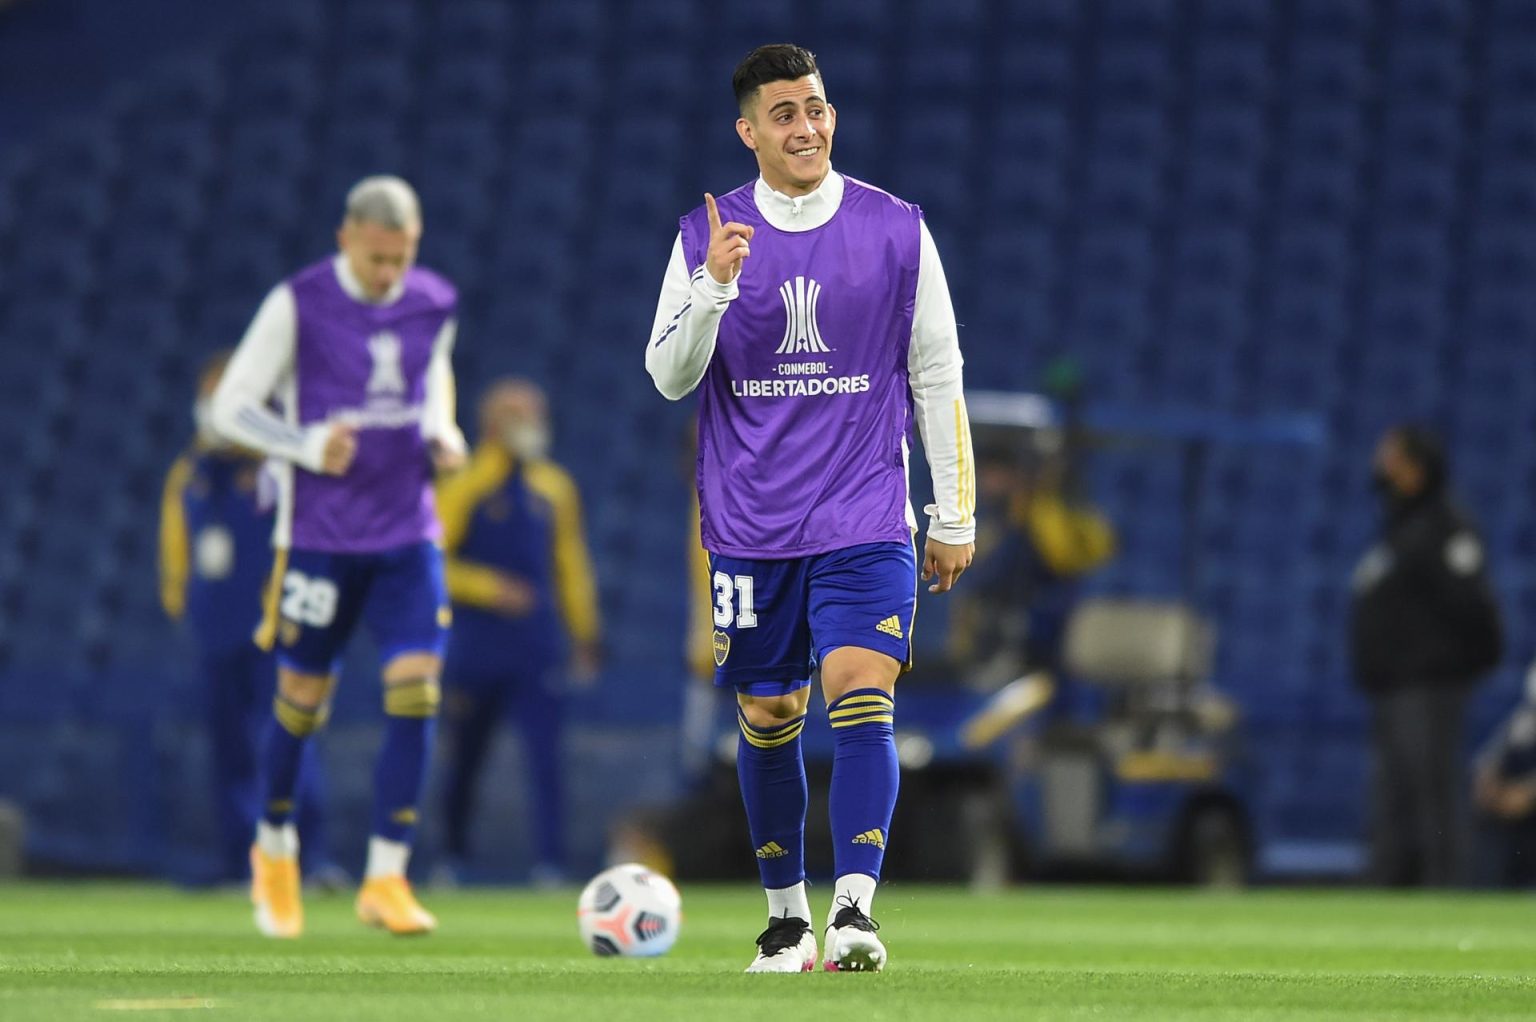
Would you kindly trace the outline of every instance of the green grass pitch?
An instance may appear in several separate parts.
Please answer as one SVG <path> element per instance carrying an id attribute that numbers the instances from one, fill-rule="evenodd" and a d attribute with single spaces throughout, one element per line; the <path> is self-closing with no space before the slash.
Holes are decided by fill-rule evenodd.
<path id="1" fill-rule="evenodd" d="M 298 942 L 272 942 L 255 935 L 243 897 L 121 884 L 0 885 L 0 1020 L 217 1017 L 304 1020 L 582 1019 L 741 1022 L 759 1018 L 940 1019 L 950 1022 L 990 1019 L 1507 1019 L 1536 1017 L 1536 901 L 1518 893 L 1429 895 L 1281 890 L 1225 895 L 1150 889 L 1051 888 L 978 896 L 957 889 L 891 885 L 875 906 L 892 962 L 881 975 L 742 976 L 764 917 L 760 892 L 744 887 L 685 886 L 683 936 L 672 954 L 653 961 L 596 959 L 575 938 L 574 894 L 479 890 L 423 896 L 441 918 L 441 931 L 428 938 L 396 939 L 359 927 L 344 896 L 308 896 L 308 933 Z M 816 888 L 812 902 L 825 910 L 826 889 Z"/>

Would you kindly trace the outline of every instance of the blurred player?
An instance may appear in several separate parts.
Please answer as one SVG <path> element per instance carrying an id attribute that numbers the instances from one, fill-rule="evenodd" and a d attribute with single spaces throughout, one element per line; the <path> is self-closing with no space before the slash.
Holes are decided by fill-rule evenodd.
<path id="1" fill-rule="evenodd" d="M 264 754 L 264 811 L 251 852 L 256 925 L 267 936 L 294 937 L 302 932 L 293 819 L 297 773 L 308 738 L 326 722 L 343 647 L 360 619 L 365 620 L 381 653 L 387 726 L 375 777 L 376 799 L 364 882 L 357 901 L 359 919 L 397 934 L 430 932 L 437 921 L 417 903 L 405 876 L 438 709 L 440 664 L 450 615 L 445 589 L 431 476 L 463 465 L 465 443 L 454 421 L 454 385 L 450 357 L 455 335 L 456 291 L 444 278 L 413 265 L 422 231 L 418 200 L 409 185 L 396 177 L 361 180 L 348 195 L 337 256 L 299 271 L 267 295 L 214 396 L 214 428 L 280 462 L 279 508 L 273 537 L 277 553 L 258 642 L 267 647 L 280 640 L 278 690 Z M 276 397 L 281 415 L 267 407 Z"/>
<path id="2" fill-rule="evenodd" d="M 700 386 L 698 479 L 703 545 L 713 554 L 715 683 L 737 690 L 741 731 L 737 770 L 770 913 L 751 972 L 796 972 L 812 968 L 817 950 L 804 883 L 803 840 L 807 793 L 799 740 L 809 700 L 809 674 L 818 664 L 835 742 L 830 808 L 836 879 L 826 933 L 825 968 L 879 971 L 887 958 L 870 913 L 896 799 L 898 767 L 893 736 L 894 684 L 909 656 L 917 571 L 906 467 L 909 414 L 915 414 L 933 474 L 935 496 L 921 572 L 934 592 L 948 591 L 973 556 L 974 480 L 956 325 L 939 257 L 917 207 L 831 170 L 829 159 L 837 119 L 813 55 L 796 45 L 770 45 L 749 53 L 733 74 L 738 136 L 756 155 L 760 178 L 683 216 L 661 293 L 645 364 L 661 393 L 674 401 Z"/>
<path id="3" fill-rule="evenodd" d="M 447 658 L 444 721 L 448 762 L 444 799 L 449 875 L 456 879 L 468 859 L 470 822 L 476 786 L 495 727 L 508 711 L 521 727 L 534 820 L 535 882 L 547 886 L 564 878 L 563 691 L 568 681 L 591 682 L 598 664 L 599 619 L 591 560 L 583 533 L 580 496 L 571 477 L 548 457 L 550 432 L 544 394 L 524 379 L 504 379 L 490 386 L 480 406 L 480 440 L 466 470 L 447 479 L 438 489 L 449 593 L 454 602 L 455 623 Z"/>
<path id="4" fill-rule="evenodd" d="M 276 675 L 274 656 L 251 643 L 252 633 L 259 623 L 264 585 L 272 564 L 271 536 L 274 520 L 272 493 L 261 493 L 261 457 L 218 438 L 209 425 L 209 402 L 230 355 L 224 351 L 210 359 L 200 375 L 195 413 L 197 432 L 192 448 L 173 463 L 165 484 L 160 527 L 160 586 L 162 605 L 170 618 L 187 622 L 193 633 L 206 692 L 205 721 L 209 732 L 218 837 L 218 882 L 233 882 L 248 879 L 250 837 L 259 814 L 256 761 L 259 737 L 269 716 Z M 306 872 L 331 882 L 341 871 L 328 860 L 321 808 L 321 788 L 317 757 L 310 754 L 301 768 L 299 830 L 304 835 Z"/>

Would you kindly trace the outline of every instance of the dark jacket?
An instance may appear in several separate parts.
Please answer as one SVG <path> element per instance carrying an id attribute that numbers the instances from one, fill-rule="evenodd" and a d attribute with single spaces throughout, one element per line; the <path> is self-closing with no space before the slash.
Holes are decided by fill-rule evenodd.
<path id="1" fill-rule="evenodd" d="M 1502 655 L 1503 637 L 1499 611 L 1488 579 L 1483 541 L 1470 521 L 1442 493 L 1429 493 L 1413 500 L 1394 502 L 1387 514 L 1382 539 L 1366 554 L 1355 571 L 1352 616 L 1352 649 L 1357 683 L 1367 694 L 1380 694 L 1415 687 L 1450 687 L 1470 685 L 1497 665 Z"/>

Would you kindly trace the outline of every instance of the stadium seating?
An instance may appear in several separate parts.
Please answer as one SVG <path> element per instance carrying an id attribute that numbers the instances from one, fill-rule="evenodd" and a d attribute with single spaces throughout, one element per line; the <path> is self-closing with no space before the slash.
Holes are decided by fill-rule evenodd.
<path id="1" fill-rule="evenodd" d="M 1331 769 L 1304 754 L 1307 718 L 1330 737 L 1322 757 L 1356 780 L 1361 705 L 1350 693 L 1341 630 L 1350 567 L 1372 532 L 1365 477 L 1373 437 L 1392 419 L 1421 416 L 1447 429 L 1468 505 L 1486 524 L 1511 627 L 1511 661 L 1497 688 L 1507 698 L 1517 661 L 1533 653 L 1536 583 L 1527 495 L 1536 483 L 1536 298 L 1536 4 L 1501 0 L 949 1 L 862 0 L 826 6 L 810 31 L 842 114 L 839 166 L 922 203 L 943 249 L 974 383 L 1031 389 L 1048 358 L 1065 352 L 1086 366 L 1090 399 L 1148 409 L 1319 414 L 1332 430 L 1325 450 L 1214 449 L 1194 519 L 1184 512 L 1180 461 L 1116 446 L 1097 455 L 1090 476 L 1123 534 L 1123 554 L 1089 586 L 1100 593 L 1174 594 L 1190 583 L 1222 633 L 1217 673 L 1273 743 L 1266 813 L 1283 830 L 1321 799 L 1317 817 L 1348 825 L 1341 794 L 1320 789 Z M 720 193 L 749 178 L 752 165 L 732 135 L 724 75 L 750 44 L 801 30 L 764 5 L 730 5 L 706 18 L 697 2 L 512 4 L 493 0 L 284 1 L 203 58 L 147 67 L 104 105 L 45 132 L 0 159 L 0 399 L 34 410 L 29 422 L 0 422 L 0 493 L 0 723 L 23 711 L 6 682 L 62 671 L 45 704 L 61 712 L 108 674 L 171 673 L 150 579 L 159 477 L 187 436 L 192 369 L 205 352 L 234 343 L 265 290 L 284 272 L 327 251 L 342 189 L 364 173 L 398 169 L 418 180 L 426 205 L 425 259 L 458 279 L 465 297 L 459 359 L 465 408 L 492 375 L 523 372 L 553 388 L 559 453 L 587 492 L 615 677 L 665 677 L 679 671 L 686 491 L 678 456 L 687 410 L 652 395 L 639 359 L 675 220 L 706 188 Z"/>

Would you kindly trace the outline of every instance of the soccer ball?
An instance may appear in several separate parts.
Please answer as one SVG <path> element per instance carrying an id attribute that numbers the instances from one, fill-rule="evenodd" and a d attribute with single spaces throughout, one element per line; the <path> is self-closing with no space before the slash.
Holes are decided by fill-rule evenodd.
<path id="1" fill-rule="evenodd" d="M 664 955 L 676 942 L 681 920 L 680 893 L 669 879 L 637 863 L 626 863 L 606 869 L 593 878 L 581 892 L 578 902 L 578 922 L 582 941 L 595 955 L 645 957 Z"/>

